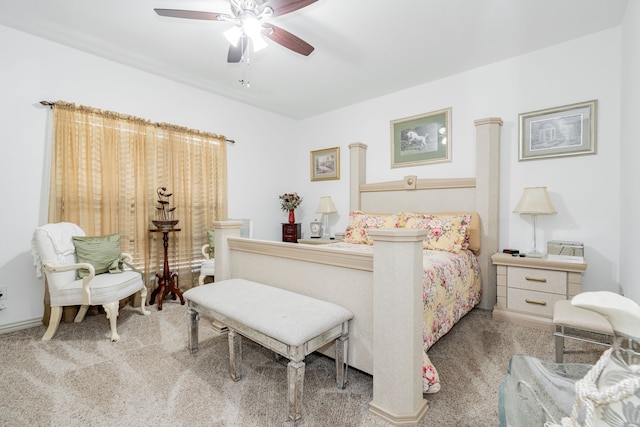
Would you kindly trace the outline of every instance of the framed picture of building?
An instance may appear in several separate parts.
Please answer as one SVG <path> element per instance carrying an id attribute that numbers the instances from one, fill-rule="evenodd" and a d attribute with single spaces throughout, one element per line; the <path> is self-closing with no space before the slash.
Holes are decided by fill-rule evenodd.
<path id="1" fill-rule="evenodd" d="M 310 169 L 311 181 L 334 180 L 340 180 L 340 147 L 333 147 L 333 148 L 311 151 L 310 160 Z"/>
<path id="2" fill-rule="evenodd" d="M 451 162 L 451 108 L 445 109 L 411 117 L 391 121 L 391 168 L 413 166 L 434 163 Z"/>
<path id="3" fill-rule="evenodd" d="M 519 114 L 519 137 L 520 141 L 519 156 L 519 161 L 535 159 L 590 154 L 596 154 L 597 124 L 597 100 L 590 101 Z"/>

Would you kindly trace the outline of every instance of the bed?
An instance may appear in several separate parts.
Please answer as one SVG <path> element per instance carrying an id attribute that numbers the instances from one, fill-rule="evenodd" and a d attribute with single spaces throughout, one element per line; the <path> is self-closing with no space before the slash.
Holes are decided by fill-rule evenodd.
<path id="1" fill-rule="evenodd" d="M 430 360 L 427 353 L 428 349 L 452 328 L 454 324 L 480 302 L 482 293 L 480 267 L 476 255 L 480 250 L 479 233 L 479 216 L 475 213 L 458 212 L 454 213 L 427 213 L 403 212 L 392 214 L 373 214 L 360 211 L 352 211 L 349 216 L 349 220 L 344 239 L 340 242 L 326 245 L 325 248 L 335 248 L 353 252 L 373 255 L 374 242 L 368 232 L 380 228 L 402 228 L 427 230 L 427 235 L 422 244 L 422 259 L 421 294 L 423 324 L 422 337 L 423 362 L 422 375 L 424 393 L 433 393 L 440 390 L 440 382 L 437 370 Z"/>
<path id="2" fill-rule="evenodd" d="M 360 244 L 309 245 L 239 238 L 241 222 L 221 221 L 214 223 L 216 246 L 216 280 L 243 278 L 279 287 L 342 305 L 355 313 L 351 322 L 348 355 L 350 365 L 373 376 L 373 398 L 369 406 L 372 412 L 393 424 L 411 424 L 419 421 L 429 408 L 422 392 L 436 390 L 439 385 L 436 372 L 425 350 L 451 328 L 455 322 L 475 306 L 490 311 L 496 302 L 496 275 L 490 257 L 498 249 L 499 153 L 501 120 L 496 118 L 476 120 L 476 176 L 472 178 L 426 179 L 410 176 L 398 181 L 366 184 L 366 144 L 358 143 L 350 144 L 350 210 L 354 215 L 387 212 L 386 216 L 404 216 L 397 224 L 405 224 L 406 215 L 422 215 L 475 216 L 475 228 L 470 226 L 458 253 L 444 250 L 424 250 L 430 231 L 427 227 L 373 227 L 367 230 L 367 238 L 376 242 L 372 245 Z M 431 292 L 423 284 L 426 252 L 444 272 L 465 271 L 473 277 L 466 291 L 454 288 Z M 333 348 L 325 348 L 322 352 L 331 356 Z M 471 238 L 476 246 L 469 248 Z M 442 267 L 449 261 L 453 267 Z M 444 279 L 448 286 L 453 279 Z M 459 257 L 467 258 L 465 265 Z M 425 321 L 426 308 L 430 311 Z"/>

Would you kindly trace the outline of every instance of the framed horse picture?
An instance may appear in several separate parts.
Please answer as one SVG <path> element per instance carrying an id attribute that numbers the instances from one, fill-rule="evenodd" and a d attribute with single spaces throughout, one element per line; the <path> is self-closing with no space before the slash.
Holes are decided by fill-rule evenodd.
<path id="1" fill-rule="evenodd" d="M 391 168 L 413 166 L 434 163 L 451 162 L 451 108 L 448 108 L 424 114 L 391 121 Z"/>

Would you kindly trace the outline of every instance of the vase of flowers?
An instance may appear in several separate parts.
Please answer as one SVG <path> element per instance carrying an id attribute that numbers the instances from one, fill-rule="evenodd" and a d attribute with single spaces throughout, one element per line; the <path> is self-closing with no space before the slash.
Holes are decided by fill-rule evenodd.
<path id="1" fill-rule="evenodd" d="M 295 193 L 286 193 L 279 196 L 281 203 L 281 209 L 284 211 L 288 211 L 288 222 L 292 224 L 295 223 L 295 209 L 303 202 L 303 198 L 294 192 Z"/>

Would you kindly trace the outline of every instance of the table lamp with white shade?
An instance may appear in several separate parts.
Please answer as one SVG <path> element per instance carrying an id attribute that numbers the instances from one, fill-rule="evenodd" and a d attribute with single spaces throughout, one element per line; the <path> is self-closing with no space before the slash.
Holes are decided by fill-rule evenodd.
<path id="1" fill-rule="evenodd" d="M 329 218 L 329 214 L 338 212 L 330 196 L 321 196 L 319 204 L 316 210 L 317 213 L 323 213 L 323 222 L 322 239 L 330 239 L 330 233 L 328 220 Z"/>
<path id="2" fill-rule="evenodd" d="M 533 250 L 529 253 L 525 254 L 529 257 L 539 258 L 543 256 L 544 254 L 538 251 L 536 236 L 536 220 L 538 215 L 544 215 L 555 214 L 557 213 L 550 200 L 546 187 L 528 187 L 524 189 L 520 200 L 513 212 L 515 213 L 532 215 L 533 219 Z"/>

